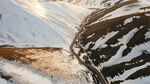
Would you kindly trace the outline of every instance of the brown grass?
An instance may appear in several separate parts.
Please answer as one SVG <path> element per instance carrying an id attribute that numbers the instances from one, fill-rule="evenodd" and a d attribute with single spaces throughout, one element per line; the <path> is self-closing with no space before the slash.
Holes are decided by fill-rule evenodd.
<path id="1" fill-rule="evenodd" d="M 26 56 L 29 55 L 33 55 L 36 53 L 32 52 L 28 52 L 28 50 L 37 50 L 35 51 L 40 52 L 41 50 L 50 51 L 48 52 L 53 52 L 59 49 L 44 48 L 0 48 L 0 57 L 10 60 L 13 60 L 11 61 L 15 60 L 22 61 L 24 63 L 30 63 L 36 61 L 36 59 L 27 58 Z"/>
<path id="2" fill-rule="evenodd" d="M 62 77 L 73 78 L 77 78 L 82 74 L 83 68 L 78 64 L 73 63 L 72 61 L 73 61 L 71 57 L 68 55 L 71 55 L 67 52 L 60 49 L 48 48 L 0 48 L 0 57 L 4 58 L 8 60 L 14 61 L 17 60 L 15 61 L 20 61 L 22 63 L 27 64 L 34 68 L 39 70 L 49 75 L 57 76 Z M 64 52 L 67 53 L 69 54 L 64 54 Z"/>

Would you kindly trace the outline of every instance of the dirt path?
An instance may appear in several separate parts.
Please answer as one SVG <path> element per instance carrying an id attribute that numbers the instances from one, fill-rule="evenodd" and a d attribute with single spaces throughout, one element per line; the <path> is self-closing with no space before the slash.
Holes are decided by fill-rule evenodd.
<path id="1" fill-rule="evenodd" d="M 80 34 L 84 29 L 84 27 L 90 24 L 98 19 L 102 17 L 106 14 L 115 10 L 118 8 L 123 6 L 129 4 L 137 2 L 137 0 L 129 0 L 129 1 L 116 5 L 111 7 L 107 9 L 96 12 L 96 11 L 93 12 L 85 18 L 85 19 L 81 24 L 79 29 L 81 29 L 79 31 L 75 36 L 70 46 L 70 50 L 72 54 L 76 57 L 79 62 L 84 65 L 94 73 L 96 74 L 99 81 L 99 83 L 97 84 L 101 83 L 102 84 L 109 84 L 108 80 L 106 80 L 106 79 L 103 75 L 100 69 L 99 71 L 91 65 L 86 63 L 80 59 L 80 56 L 76 53 L 75 52 L 73 48 L 74 45 L 78 39 L 78 38 L 80 35 Z"/>

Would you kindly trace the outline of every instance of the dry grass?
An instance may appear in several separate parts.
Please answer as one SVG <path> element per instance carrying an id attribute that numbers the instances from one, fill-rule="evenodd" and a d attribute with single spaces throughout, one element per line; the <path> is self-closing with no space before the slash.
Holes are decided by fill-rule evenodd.
<path id="1" fill-rule="evenodd" d="M 69 78 L 79 78 L 77 77 L 81 76 L 83 69 L 78 63 L 74 63 L 72 59 L 69 55 L 70 55 L 69 53 L 60 49 L 43 48 L 0 48 L 0 57 L 13 61 L 16 60 L 26 64 L 30 65 L 34 68 L 39 70 L 49 75 L 64 77 Z"/>

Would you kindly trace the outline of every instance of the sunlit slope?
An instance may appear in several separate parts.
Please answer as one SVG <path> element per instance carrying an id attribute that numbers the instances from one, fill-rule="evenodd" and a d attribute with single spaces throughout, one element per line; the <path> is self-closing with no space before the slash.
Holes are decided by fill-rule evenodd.
<path id="1" fill-rule="evenodd" d="M 129 0 L 41 0 L 44 1 L 63 1 L 71 3 L 76 5 L 81 6 L 88 8 L 105 8 L 116 5 L 117 4 L 127 1 Z"/>
<path id="2" fill-rule="evenodd" d="M 70 44 L 70 43 L 74 36 L 75 32 L 77 32 L 77 29 L 74 27 L 77 27 L 85 16 L 90 12 L 86 9 L 72 5 L 67 3 L 59 2 L 38 2 L 34 0 L 18 0 L 17 2 L 17 4 L 15 0 L 3 0 L 1 1 L 0 2 L 0 12 L 1 16 L 0 21 L 0 45 L 11 45 L 20 47 L 24 46 L 25 47 L 31 46 L 46 47 L 50 46 L 51 47 L 62 47 Z"/>

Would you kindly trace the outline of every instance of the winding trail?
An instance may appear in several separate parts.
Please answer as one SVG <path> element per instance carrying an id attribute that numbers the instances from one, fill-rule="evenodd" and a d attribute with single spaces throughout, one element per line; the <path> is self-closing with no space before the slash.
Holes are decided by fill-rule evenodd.
<path id="1" fill-rule="evenodd" d="M 80 30 L 79 31 L 75 36 L 70 46 L 70 50 L 72 54 L 76 57 L 79 62 L 84 65 L 94 73 L 96 74 L 98 79 L 96 79 L 100 81 L 99 82 L 98 84 L 100 83 L 103 84 L 110 84 L 108 81 L 103 75 L 100 69 L 99 71 L 91 65 L 86 63 L 80 59 L 80 56 L 76 53 L 75 52 L 73 48 L 73 47 L 77 40 L 80 35 L 80 34 L 84 29 L 84 27 L 90 24 L 98 19 L 102 17 L 106 14 L 115 10 L 118 8 L 123 6 L 126 5 L 137 2 L 137 0 L 130 0 L 125 2 L 124 2 L 120 4 L 116 5 L 106 9 L 107 10 L 94 11 L 90 14 L 84 19 L 79 27 Z"/>

